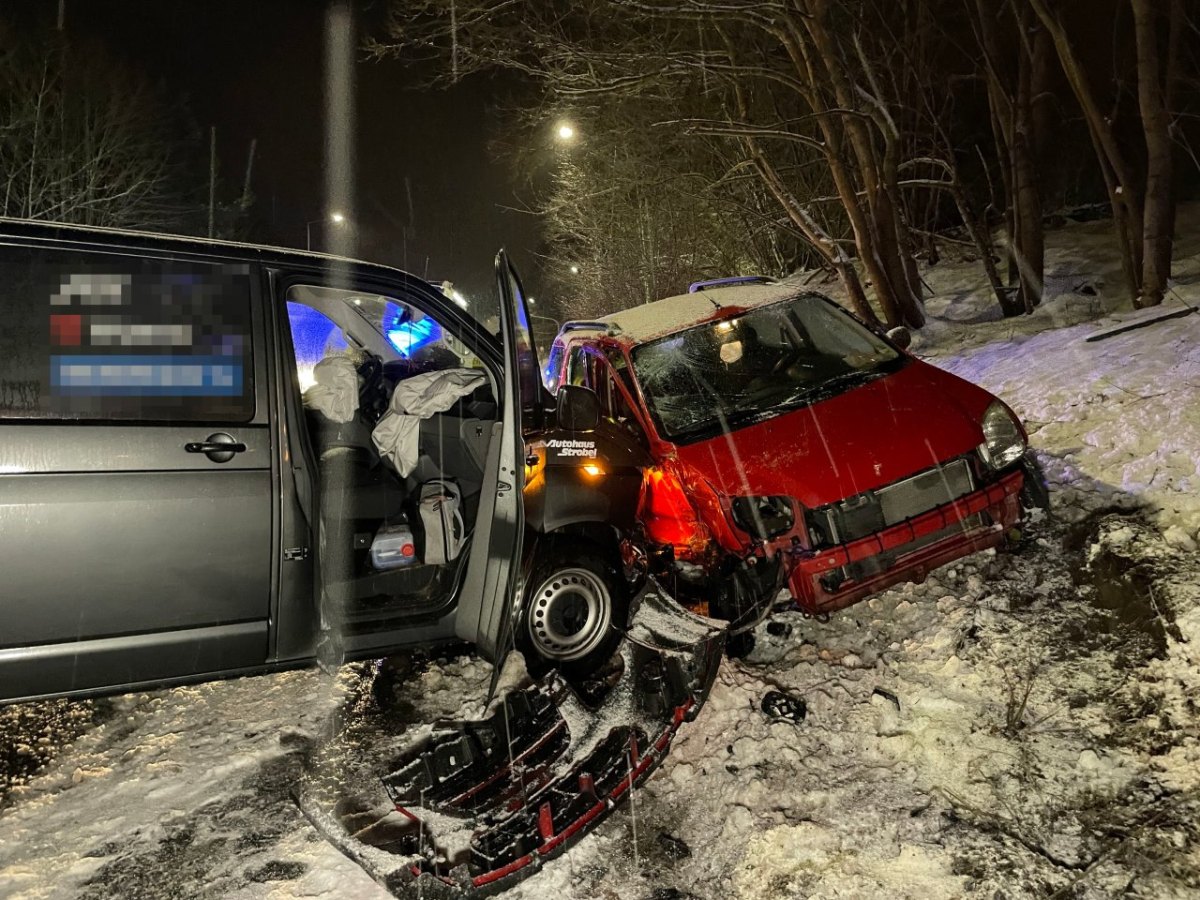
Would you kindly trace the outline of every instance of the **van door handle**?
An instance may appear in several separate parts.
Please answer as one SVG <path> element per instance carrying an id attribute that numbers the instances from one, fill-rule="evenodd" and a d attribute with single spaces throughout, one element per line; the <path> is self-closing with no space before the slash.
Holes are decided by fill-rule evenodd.
<path id="1" fill-rule="evenodd" d="M 225 433 L 217 433 L 211 435 L 203 441 L 185 443 L 184 450 L 188 453 L 204 453 L 214 462 L 227 462 L 232 459 L 235 454 L 247 451 L 246 444 L 238 441 L 230 435 Z"/>

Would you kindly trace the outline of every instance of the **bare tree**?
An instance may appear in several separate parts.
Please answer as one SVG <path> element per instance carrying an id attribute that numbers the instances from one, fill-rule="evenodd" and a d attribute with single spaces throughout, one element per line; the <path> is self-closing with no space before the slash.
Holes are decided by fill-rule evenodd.
<path id="1" fill-rule="evenodd" d="M 1101 183 L 1110 202 L 1130 296 L 1139 305 L 1158 303 L 1169 276 L 1174 215 L 1174 148 L 1188 124 L 1179 95 L 1196 58 L 1181 35 L 1196 26 L 1188 10 L 1197 0 L 556 0 L 530 5 L 501 0 L 394 0 L 385 36 L 373 45 L 375 52 L 433 65 L 443 80 L 453 81 L 487 69 L 508 68 L 545 89 L 555 109 L 589 108 L 607 97 L 621 100 L 622 115 L 590 122 L 593 135 L 617 134 L 634 106 L 660 140 L 661 157 L 644 148 L 624 166 L 602 166 L 610 183 L 578 187 L 573 228 L 581 234 L 590 227 L 582 203 L 621 194 L 627 215 L 594 210 L 612 228 L 636 225 L 644 241 L 625 246 L 639 271 L 667 271 L 667 257 L 700 266 L 702 257 L 727 264 L 694 230 L 666 225 L 670 208 L 692 210 L 684 194 L 720 199 L 761 225 L 753 234 L 786 233 L 806 243 L 810 259 L 839 278 L 851 307 L 866 319 L 918 326 L 924 321 L 917 251 L 936 259 L 934 233 L 962 222 L 1005 315 L 1032 312 L 1041 300 L 1044 280 L 1044 207 L 1081 188 L 1090 200 Z M 993 260 L 991 225 L 1003 222 L 1009 268 L 1006 287 Z M 697 253 L 661 253 L 667 234 L 696 243 Z M 700 141 L 711 166 L 696 166 L 697 155 L 662 135 Z M 1080 166 L 1072 149 L 1090 139 L 1097 165 Z M 573 171 L 578 186 L 588 183 L 592 172 Z M 1081 27 L 1085 14 L 1104 26 Z M 664 184 L 689 187 L 671 195 Z"/>
<path id="2" fill-rule="evenodd" d="M 1170 103 L 1179 77 L 1180 63 L 1180 44 L 1183 27 L 1183 0 L 1167 0 L 1166 4 L 1145 0 L 1130 0 L 1135 24 L 1139 106 L 1147 152 L 1145 197 L 1143 211 L 1143 262 L 1140 297 L 1143 307 L 1160 304 L 1170 276 L 1175 205 Z"/>
<path id="3" fill-rule="evenodd" d="M 1136 60 L 1135 77 L 1145 155 L 1130 151 L 1121 138 L 1116 115 L 1102 110 L 1100 89 L 1081 58 L 1064 17 L 1061 0 L 1027 0 L 1052 37 L 1064 73 L 1084 115 L 1109 196 L 1127 284 L 1136 307 L 1160 304 L 1169 274 L 1172 251 L 1174 203 L 1170 105 L 1180 76 L 1182 30 L 1185 24 L 1182 0 L 1129 0 L 1133 15 Z"/>
<path id="4" fill-rule="evenodd" d="M 58 36 L 45 41 L 14 45 L 12 41 L 0 55 L 0 210 L 7 216 L 105 226 L 135 227 L 156 230 L 180 228 L 190 212 L 181 183 L 180 143 L 168 130 L 176 118 L 143 77 L 111 62 L 96 47 L 74 55 Z"/>
<path id="5" fill-rule="evenodd" d="M 1010 279 L 1018 283 L 1016 302 L 1000 301 L 1006 315 L 1032 311 L 1041 302 L 1044 278 L 1044 245 L 1042 196 L 1035 129 L 1034 99 L 1044 93 L 1045 59 L 1048 50 L 1045 29 L 1033 27 L 1033 15 L 1026 6 L 1002 3 L 997 0 L 972 0 L 972 25 L 980 55 L 996 149 L 1006 196 L 1005 211 Z"/>
<path id="6" fill-rule="evenodd" d="M 387 41 L 375 45 L 376 52 L 442 60 L 448 80 L 493 66 L 507 66 L 542 81 L 563 104 L 608 92 L 661 98 L 694 92 L 707 99 L 706 113 L 666 121 L 689 135 L 729 138 L 795 229 L 841 278 L 855 310 L 873 319 L 855 264 L 841 235 L 828 233 L 816 207 L 831 200 L 841 205 L 855 252 L 888 324 L 920 325 L 925 320 L 901 191 L 902 144 L 888 83 L 875 68 L 871 22 L 893 7 L 882 0 L 800 0 L 795 4 L 726 0 L 588 0 L 527 6 L 496 0 L 427 0 L 394 6 Z M 835 193 L 833 198 L 798 197 L 787 180 L 797 146 L 820 158 L 828 168 Z"/>
<path id="7" fill-rule="evenodd" d="M 517 170 L 529 181 L 530 211 L 540 215 L 549 247 L 544 274 L 554 286 L 553 297 L 565 317 L 593 316 L 682 291 L 691 280 L 730 274 L 786 274 L 798 266 L 798 241 L 751 173 L 739 172 L 726 144 L 682 136 L 677 130 L 654 127 L 665 112 L 652 103 L 633 103 L 621 96 L 605 95 L 566 110 L 541 109 L 521 115 L 502 130 L 508 136 L 500 146 L 517 161 Z M 576 132 L 571 140 L 549 140 L 547 123 L 569 120 Z"/>

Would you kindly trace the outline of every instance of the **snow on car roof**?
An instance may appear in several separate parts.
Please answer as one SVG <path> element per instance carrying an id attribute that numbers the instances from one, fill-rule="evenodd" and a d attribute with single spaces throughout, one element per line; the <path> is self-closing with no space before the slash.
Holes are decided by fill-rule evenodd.
<path id="1" fill-rule="evenodd" d="M 777 283 L 769 284 L 740 285 L 709 289 L 667 298 L 600 317 L 596 322 L 605 324 L 620 337 L 634 344 L 644 343 L 707 321 L 725 317 L 729 312 L 754 308 L 796 297 L 806 292 L 795 284 Z"/>

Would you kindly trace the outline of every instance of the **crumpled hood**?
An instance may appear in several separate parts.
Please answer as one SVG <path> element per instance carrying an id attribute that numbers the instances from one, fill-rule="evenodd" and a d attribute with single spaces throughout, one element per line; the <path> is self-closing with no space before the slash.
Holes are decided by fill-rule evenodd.
<path id="1" fill-rule="evenodd" d="M 995 399 L 990 393 L 951 374 L 914 359 L 902 369 L 834 397 L 727 434 L 678 448 L 680 462 L 727 496 L 780 494 L 793 497 L 809 508 L 822 506 L 893 482 L 974 449 L 982 440 L 980 421 L 988 405 Z"/>

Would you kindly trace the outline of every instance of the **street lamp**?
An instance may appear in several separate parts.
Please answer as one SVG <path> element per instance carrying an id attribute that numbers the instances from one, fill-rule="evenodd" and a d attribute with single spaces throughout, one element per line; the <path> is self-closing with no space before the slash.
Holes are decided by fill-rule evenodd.
<path id="1" fill-rule="evenodd" d="M 343 213 L 335 211 L 329 214 L 327 221 L 334 225 L 344 225 L 347 219 Z M 311 235 L 311 225 L 326 221 L 326 219 L 319 218 L 315 220 L 311 220 L 306 223 L 306 246 L 310 252 L 312 248 Z"/>
<path id="2" fill-rule="evenodd" d="M 578 275 L 580 272 L 580 268 L 578 265 L 572 264 L 569 269 L 570 273 L 573 275 Z"/>
<path id="3" fill-rule="evenodd" d="M 575 128 L 568 122 L 564 121 L 559 124 L 556 130 L 557 137 L 560 141 L 567 142 L 571 141 L 576 136 Z"/>

